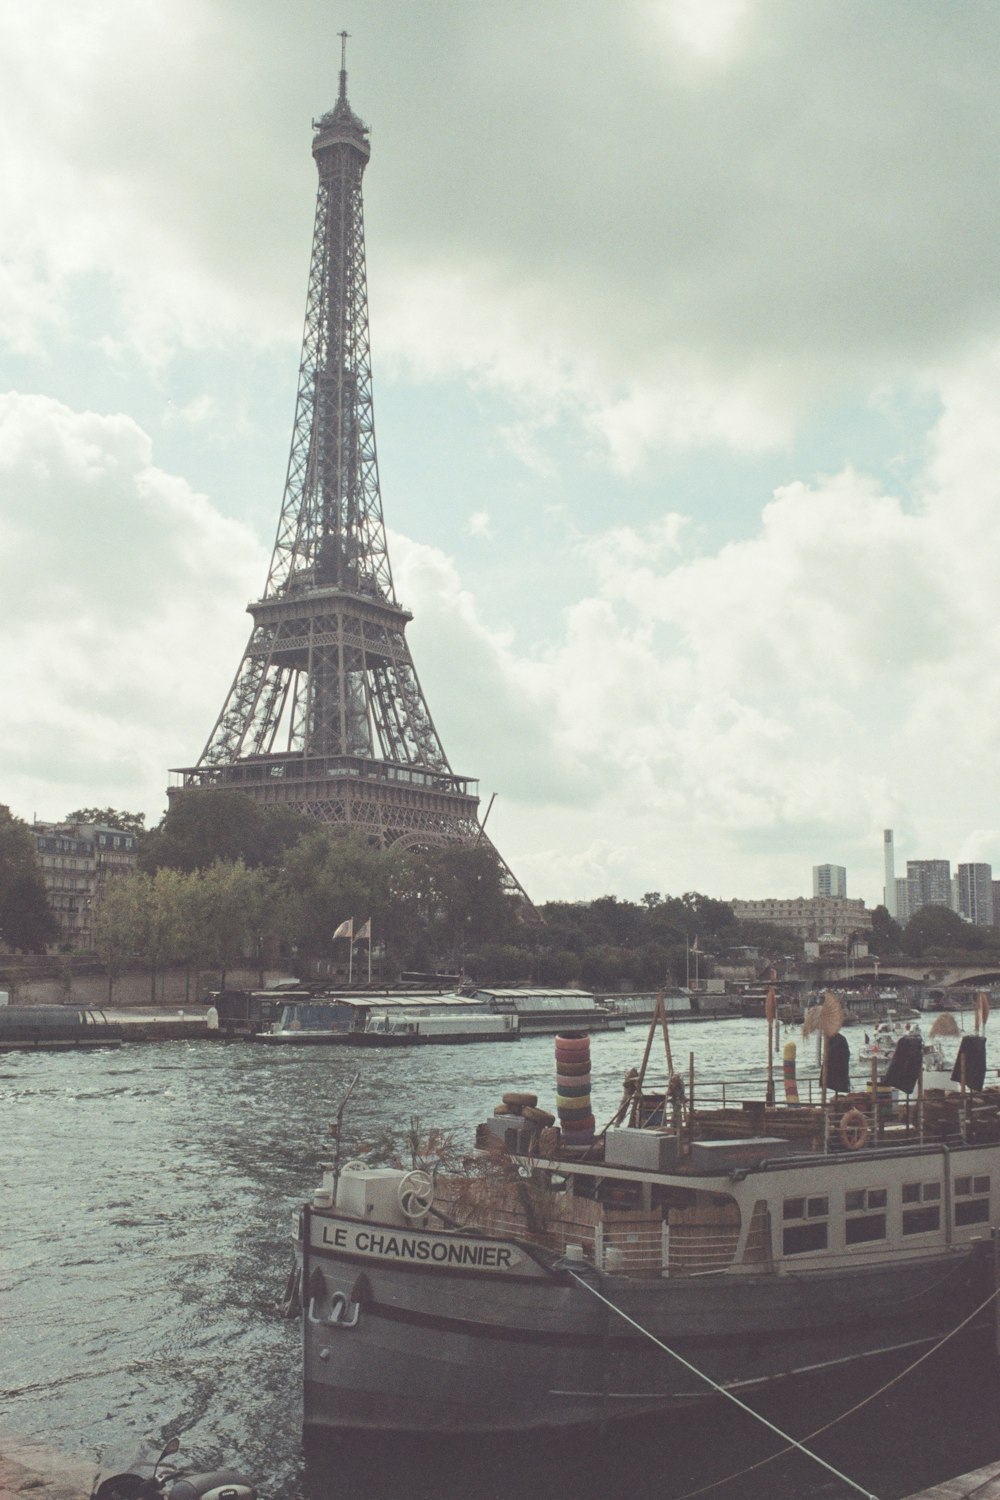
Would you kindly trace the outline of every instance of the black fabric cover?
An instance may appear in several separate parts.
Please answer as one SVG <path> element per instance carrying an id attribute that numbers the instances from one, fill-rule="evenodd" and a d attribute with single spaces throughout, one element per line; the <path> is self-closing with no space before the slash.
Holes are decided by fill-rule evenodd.
<path id="1" fill-rule="evenodd" d="M 970 1089 L 978 1091 L 983 1088 L 986 1070 L 986 1038 L 979 1035 L 967 1035 L 962 1038 L 951 1077 L 953 1082 L 961 1082 L 963 1056 L 965 1061 L 965 1082 Z"/>
<path id="2" fill-rule="evenodd" d="M 827 1086 L 835 1093 L 850 1093 L 849 1067 L 850 1053 L 849 1044 L 844 1036 L 838 1032 L 829 1038 L 827 1044 Z"/>
<path id="3" fill-rule="evenodd" d="M 923 1042 L 919 1035 L 904 1035 L 899 1038 L 887 1070 L 881 1082 L 909 1095 L 916 1085 L 922 1068 Z"/>

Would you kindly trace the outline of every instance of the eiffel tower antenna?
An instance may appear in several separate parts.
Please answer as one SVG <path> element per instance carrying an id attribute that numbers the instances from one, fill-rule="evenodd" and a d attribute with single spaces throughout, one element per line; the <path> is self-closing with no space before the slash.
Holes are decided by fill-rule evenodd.
<path id="1" fill-rule="evenodd" d="M 225 702 L 196 766 L 175 770 L 171 793 L 196 788 L 237 790 L 268 806 L 288 806 L 323 822 L 357 827 L 379 844 L 490 844 L 478 819 L 478 784 L 452 770 L 425 701 L 404 633 L 412 615 L 397 602 L 386 544 L 375 444 L 361 181 L 370 156 L 369 130 L 353 112 L 347 100 L 346 32 L 342 32 L 339 92 L 334 108 L 313 124 L 312 149 L 319 181 L 290 461 L 264 596 L 247 606 L 254 622 L 248 644 Z M 531 903 L 499 854 L 507 888 Z"/>
<path id="2" fill-rule="evenodd" d="M 346 102 L 346 84 L 347 80 L 346 63 L 346 45 L 349 35 L 345 30 L 339 33 L 341 40 L 341 66 L 339 78 L 339 91 L 338 100 L 342 100 Z"/>

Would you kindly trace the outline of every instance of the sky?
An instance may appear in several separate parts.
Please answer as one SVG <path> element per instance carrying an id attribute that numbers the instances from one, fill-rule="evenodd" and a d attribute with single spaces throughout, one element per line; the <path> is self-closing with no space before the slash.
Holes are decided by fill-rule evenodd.
<path id="1" fill-rule="evenodd" d="M 350 104 L 371 129 L 365 216 L 376 435 L 391 562 L 416 668 L 453 770 L 477 778 L 488 832 L 535 901 L 698 891 L 723 899 L 810 895 L 814 864 L 846 865 L 849 896 L 882 901 L 882 829 L 894 828 L 898 875 L 909 858 L 1000 861 L 1000 609 L 1000 6 L 940 0 L 302 0 L 0 0 L 0 800 L 25 819 L 55 820 L 82 806 L 113 806 L 161 820 L 171 768 L 195 764 L 221 709 L 250 633 L 246 604 L 263 593 L 288 461 L 315 203 L 311 123 L 334 104 L 345 29 Z"/>

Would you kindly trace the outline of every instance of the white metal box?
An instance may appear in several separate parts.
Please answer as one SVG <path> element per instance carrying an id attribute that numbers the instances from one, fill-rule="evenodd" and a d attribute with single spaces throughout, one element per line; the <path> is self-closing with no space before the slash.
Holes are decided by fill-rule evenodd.
<path id="1" fill-rule="evenodd" d="M 346 1213 L 356 1217 L 375 1220 L 381 1223 L 398 1224 L 406 1222 L 399 1203 L 398 1191 L 399 1183 L 406 1174 L 396 1167 L 371 1167 L 364 1170 L 348 1170 L 341 1173 L 337 1194 L 337 1207 Z"/>
<path id="2" fill-rule="evenodd" d="M 708 1173 L 717 1172 L 726 1172 L 755 1165 L 769 1157 L 786 1156 L 795 1148 L 782 1138 L 759 1137 L 742 1138 L 696 1142 L 692 1142 L 689 1165 L 692 1171 Z"/>
<path id="3" fill-rule="evenodd" d="M 657 1171 L 671 1171 L 677 1166 L 677 1135 L 667 1129 L 627 1128 L 610 1129 L 605 1136 L 605 1162 L 610 1165 Z"/>

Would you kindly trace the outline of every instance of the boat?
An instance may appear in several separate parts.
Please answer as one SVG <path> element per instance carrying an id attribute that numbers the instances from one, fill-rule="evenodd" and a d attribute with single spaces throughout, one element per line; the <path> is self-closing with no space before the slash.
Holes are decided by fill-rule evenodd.
<path id="1" fill-rule="evenodd" d="M 456 994 L 384 993 L 376 994 L 319 994 L 286 1000 L 273 1024 L 253 1034 L 254 1042 L 279 1046 L 345 1045 L 364 1047 L 517 1040 L 520 1034 L 517 1014 L 495 1013 L 484 1000 Z"/>
<path id="2" fill-rule="evenodd" d="M 884 1356 L 905 1364 L 991 1306 L 997 1285 L 991 1236 L 1000 1220 L 1000 1089 L 925 1097 L 919 1112 L 886 1114 L 864 1095 L 826 1095 L 818 1105 L 776 1107 L 761 1096 L 725 1108 L 672 1070 L 658 1093 L 644 1083 L 655 1018 L 641 1069 L 630 1070 L 614 1121 L 598 1133 L 589 1110 L 589 1036 L 556 1037 L 558 1124 L 531 1093 L 510 1092 L 479 1125 L 463 1171 L 420 1159 L 409 1169 L 333 1158 L 298 1215 L 291 1310 L 300 1312 L 303 1341 L 303 1430 L 306 1441 L 348 1431 L 451 1434 L 559 1429 L 654 1414 L 679 1414 L 713 1393 L 749 1394 L 780 1380 L 836 1370 L 850 1390 L 868 1361 Z"/>
<path id="3" fill-rule="evenodd" d="M 383 1047 L 437 1044 L 465 1044 L 477 1042 L 515 1041 L 520 1039 L 517 1015 L 501 1015 L 458 1008 L 442 1013 L 406 1008 L 395 1012 L 371 1015 L 363 1031 L 355 1033 L 352 1038 L 353 1045 Z"/>
<path id="4" fill-rule="evenodd" d="M 871 1034 L 867 1034 L 858 1054 L 859 1060 L 863 1063 L 876 1062 L 880 1069 L 891 1062 L 901 1038 L 916 1037 L 921 1041 L 925 1071 L 950 1071 L 951 1065 L 947 1060 L 939 1037 L 924 1038 L 917 1022 L 893 1020 L 880 1022 Z"/>
<path id="5" fill-rule="evenodd" d="M 626 1018 L 612 1003 L 604 1003 L 591 992 L 578 989 L 472 987 L 462 992 L 469 998 L 481 1002 L 494 1014 L 516 1016 L 521 1035 L 553 1035 L 566 1030 L 593 1032 L 626 1029 Z"/>
<path id="6" fill-rule="evenodd" d="M 917 1022 L 895 1019 L 881 1022 L 870 1034 L 866 1033 L 864 1042 L 859 1051 L 859 1061 L 872 1067 L 876 1085 L 882 1087 L 886 1077 L 892 1078 L 892 1065 L 901 1042 L 905 1048 L 909 1040 L 916 1039 L 920 1044 L 921 1070 L 919 1079 L 913 1081 L 922 1090 L 961 1090 L 960 1075 L 956 1076 L 955 1058 L 949 1058 L 940 1036 L 933 1027 L 929 1036 L 925 1039 Z M 957 1027 L 950 1035 L 960 1035 Z"/>
<path id="7" fill-rule="evenodd" d="M 311 996 L 307 999 L 286 999 L 280 1008 L 278 1016 L 270 1025 L 250 1034 L 250 1039 L 258 1043 L 282 1046 L 309 1046 L 339 1044 L 347 1044 L 356 1028 L 362 1029 L 370 1000 L 364 1007 L 345 997 Z"/>
<path id="8" fill-rule="evenodd" d="M 627 1024 L 650 1021 L 659 1001 L 672 1022 L 705 1021 L 741 1015 L 737 1001 L 726 993 L 696 992 L 686 989 L 680 989 L 672 992 L 602 995 L 597 998 L 613 1012 L 624 1018 Z"/>
<path id="9" fill-rule="evenodd" d="M 0 1052 L 16 1050 L 74 1050 L 120 1046 L 123 1038 L 123 1028 L 118 1024 L 109 1022 L 103 1010 L 91 1007 L 40 1004 L 24 1006 L 0 1005 Z"/>

